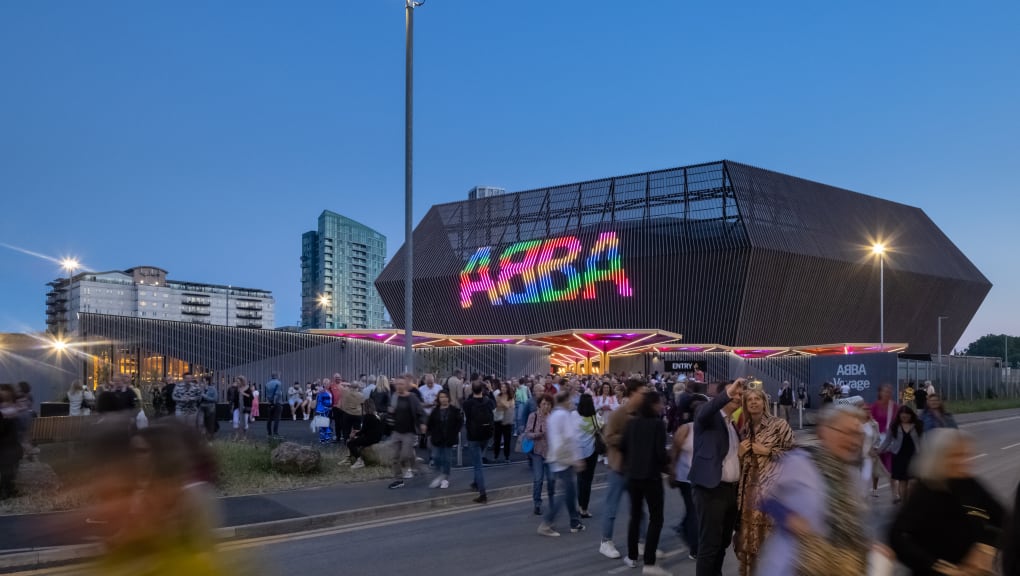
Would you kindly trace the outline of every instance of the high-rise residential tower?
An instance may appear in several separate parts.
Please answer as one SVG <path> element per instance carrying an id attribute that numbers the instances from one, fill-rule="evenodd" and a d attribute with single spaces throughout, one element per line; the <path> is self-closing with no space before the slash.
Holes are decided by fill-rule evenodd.
<path id="1" fill-rule="evenodd" d="M 386 323 L 384 305 L 373 283 L 385 266 L 386 252 L 386 237 L 373 229 L 339 214 L 326 210 L 318 217 L 318 229 L 302 234 L 302 298 L 301 327 L 307 328 L 367 329 L 383 327 Z"/>

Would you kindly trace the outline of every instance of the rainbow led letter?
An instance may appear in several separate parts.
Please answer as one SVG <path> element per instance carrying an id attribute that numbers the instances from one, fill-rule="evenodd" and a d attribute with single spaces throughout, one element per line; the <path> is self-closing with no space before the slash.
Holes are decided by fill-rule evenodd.
<path id="1" fill-rule="evenodd" d="M 502 301 L 492 280 L 489 272 L 491 247 L 484 247 L 478 249 L 474 255 L 470 258 L 465 268 L 460 274 L 461 288 L 461 307 L 470 308 L 472 295 L 476 292 L 487 292 L 491 303 L 495 305 L 501 305 Z M 473 281 L 471 277 L 473 273 L 477 274 L 478 279 Z"/>
<path id="2" fill-rule="evenodd" d="M 469 260 L 460 275 L 460 300 L 462 308 L 471 308 L 474 293 L 485 292 L 491 305 L 555 302 L 581 299 L 592 300 L 597 298 L 596 284 L 606 282 L 614 283 L 618 297 L 632 297 L 633 291 L 622 265 L 619 238 L 615 232 L 602 232 L 584 260 L 584 271 L 578 269 L 578 260 L 583 250 L 582 242 L 575 236 L 558 237 L 553 239 L 522 241 L 506 247 L 499 258 L 495 279 L 490 268 L 493 252 L 491 247 L 480 247 Z M 564 283 L 556 282 L 564 287 L 556 288 L 553 275 L 561 275 Z M 514 289 L 515 280 L 519 280 L 518 289 Z"/>

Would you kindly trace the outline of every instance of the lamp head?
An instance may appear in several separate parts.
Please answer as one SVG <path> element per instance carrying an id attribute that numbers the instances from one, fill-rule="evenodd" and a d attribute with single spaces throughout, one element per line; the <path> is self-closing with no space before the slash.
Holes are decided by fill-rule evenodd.
<path id="1" fill-rule="evenodd" d="M 872 253 L 876 255 L 882 255 L 885 253 L 886 249 L 885 245 L 881 243 L 877 243 L 872 246 Z"/>
<path id="2" fill-rule="evenodd" d="M 61 262 L 61 266 L 64 270 L 68 272 L 72 272 L 79 268 L 80 264 L 78 260 L 74 258 L 64 258 Z"/>

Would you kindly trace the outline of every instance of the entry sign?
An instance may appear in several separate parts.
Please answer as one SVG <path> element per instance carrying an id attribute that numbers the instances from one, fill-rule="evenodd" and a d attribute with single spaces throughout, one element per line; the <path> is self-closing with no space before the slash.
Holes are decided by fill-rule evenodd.
<path id="1" fill-rule="evenodd" d="M 664 372 L 683 373 L 687 373 L 694 372 L 697 367 L 706 372 L 707 365 L 704 360 L 687 361 L 673 360 L 664 360 Z"/>
<path id="2" fill-rule="evenodd" d="M 851 396 L 860 396 L 868 403 L 874 402 L 877 398 L 878 389 L 884 384 L 896 385 L 898 362 L 897 353 L 874 353 L 870 354 L 836 355 L 832 356 L 816 356 L 811 359 L 810 368 L 811 394 L 817 395 L 823 383 L 828 382 L 834 385 L 837 389 L 845 385 L 849 386 Z M 816 403 L 816 398 L 812 397 L 812 403 Z"/>

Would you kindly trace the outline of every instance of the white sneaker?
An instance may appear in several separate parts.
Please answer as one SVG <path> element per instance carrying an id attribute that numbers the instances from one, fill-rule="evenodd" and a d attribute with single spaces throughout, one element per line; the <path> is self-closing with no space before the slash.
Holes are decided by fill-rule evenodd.
<path id="1" fill-rule="evenodd" d="M 551 537 L 559 537 L 560 533 L 556 532 L 551 526 L 543 522 L 538 528 L 537 532 L 541 535 Z"/>
<path id="2" fill-rule="evenodd" d="M 406 479 L 411 479 L 414 477 L 413 472 L 411 469 L 407 469 L 404 471 L 403 478 Z"/>
<path id="3" fill-rule="evenodd" d="M 448 489 L 449 487 L 449 481 L 445 479 L 443 479 L 440 484 L 440 489 Z"/>
<path id="4" fill-rule="evenodd" d="M 608 558 L 613 559 L 619 559 L 621 555 L 611 540 L 604 540 L 600 546 L 599 552 Z"/>
<path id="5" fill-rule="evenodd" d="M 351 466 L 351 469 L 357 469 L 364 468 L 365 464 L 362 458 L 358 458 Z"/>
<path id="6" fill-rule="evenodd" d="M 645 548 L 645 543 L 638 543 L 638 553 L 639 557 L 643 557 Z M 660 559 L 664 558 L 664 552 L 658 548 L 656 551 L 656 558 Z"/>
<path id="7" fill-rule="evenodd" d="M 631 568 L 637 568 L 638 565 L 636 560 L 633 560 L 628 557 L 624 557 L 623 559 L 623 563 L 626 567 Z"/>
<path id="8" fill-rule="evenodd" d="M 437 477 L 430 483 L 429 487 L 434 489 L 439 487 L 443 480 L 441 477 Z"/>
<path id="9" fill-rule="evenodd" d="M 661 576 L 672 576 L 672 574 L 664 569 L 656 565 L 648 566 L 650 565 L 645 565 L 642 569 L 642 574 L 646 575 Z"/>

